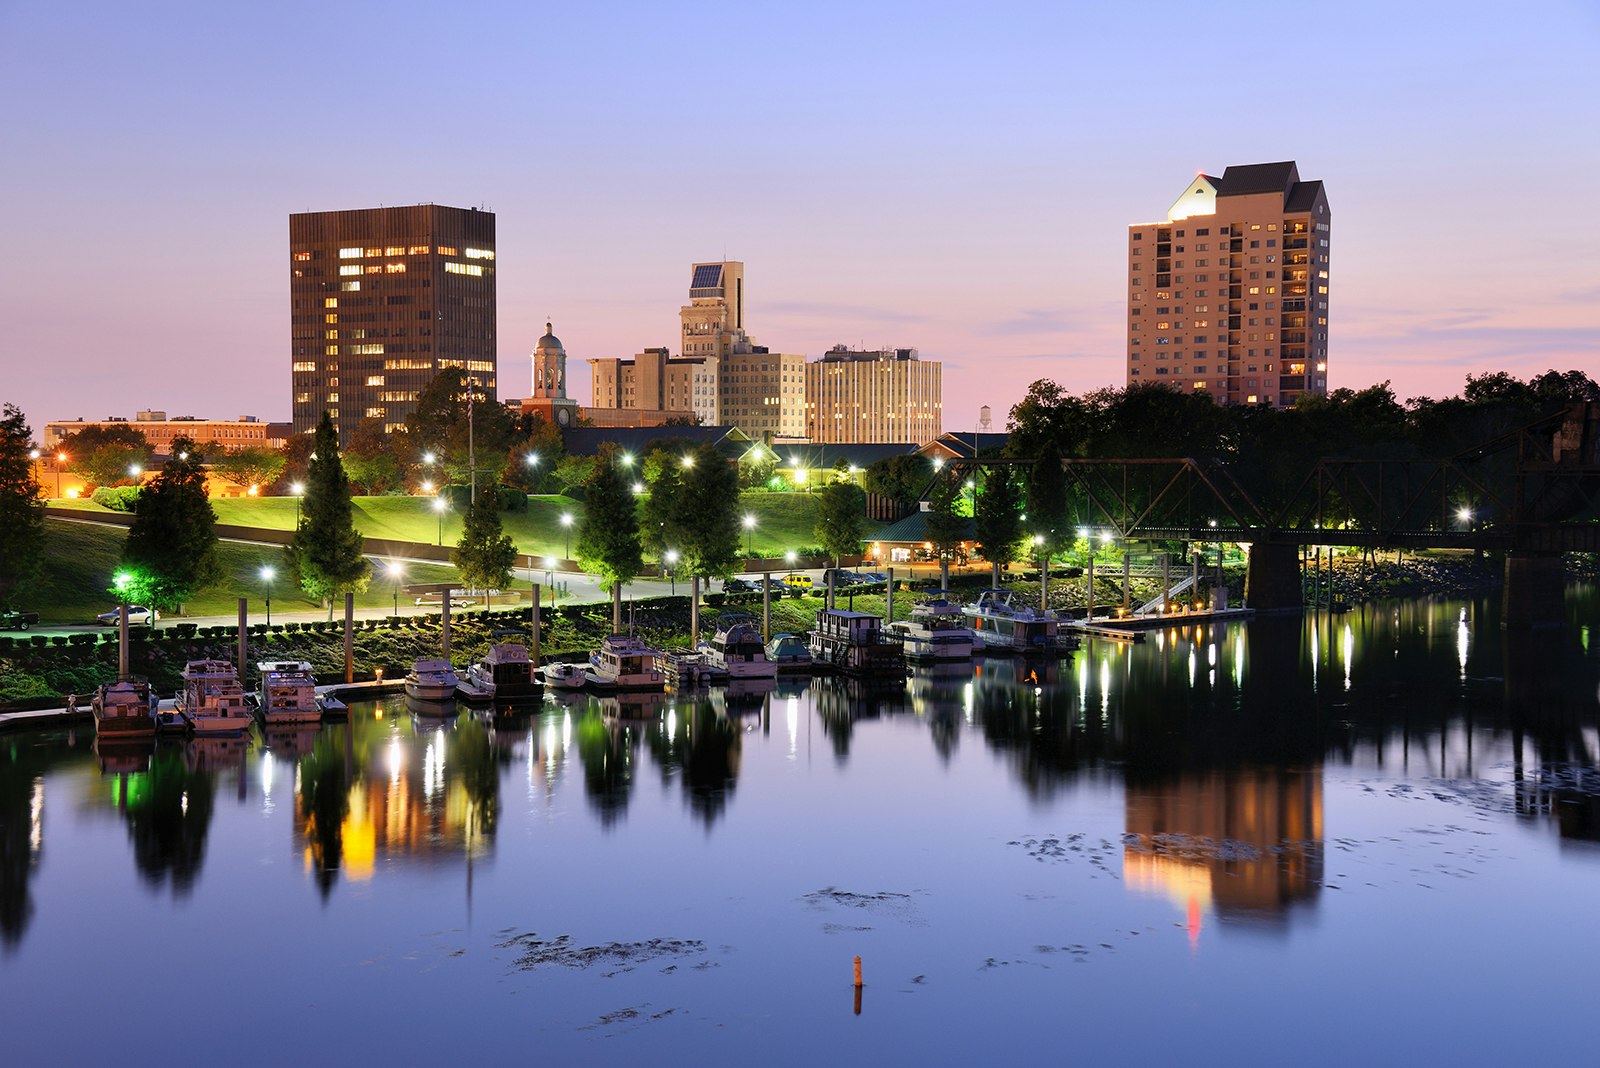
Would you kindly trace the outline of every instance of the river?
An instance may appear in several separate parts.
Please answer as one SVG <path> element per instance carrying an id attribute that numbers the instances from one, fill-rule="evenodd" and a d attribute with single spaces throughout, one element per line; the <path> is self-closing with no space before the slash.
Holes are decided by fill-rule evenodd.
<path id="1" fill-rule="evenodd" d="M 1600 597 L 1586 588 L 1569 593 L 1566 630 L 1529 636 L 1503 633 L 1493 599 L 1386 602 L 1349 612 L 1157 632 L 1137 646 L 1094 640 L 1054 671 L 996 661 L 877 690 L 837 679 L 629 703 L 579 698 L 510 724 L 416 719 L 399 698 L 353 707 L 350 723 L 295 734 L 97 754 L 90 729 L 0 736 L 0 982 L 7 1063 L 437 1063 L 467 1057 L 554 1063 L 1007 1063 L 1024 1057 L 1083 1063 L 1470 1064 L 1592 1057 L 1591 984 L 1600 952 Z"/>

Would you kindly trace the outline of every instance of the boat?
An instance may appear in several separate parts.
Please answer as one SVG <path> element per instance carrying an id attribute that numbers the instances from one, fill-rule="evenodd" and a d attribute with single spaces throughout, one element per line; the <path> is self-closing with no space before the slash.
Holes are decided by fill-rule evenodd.
<path id="1" fill-rule="evenodd" d="M 881 629 L 882 621 L 879 616 L 850 610 L 825 608 L 816 612 L 816 625 L 808 634 L 808 647 L 815 663 L 825 665 L 852 675 L 875 676 L 904 676 L 904 663 L 899 645 L 885 639 Z"/>
<path id="2" fill-rule="evenodd" d="M 701 642 L 698 650 L 713 674 L 725 673 L 728 678 L 775 678 L 778 668 L 768 657 L 759 632 L 751 620 L 739 619 L 719 622 L 713 638 L 708 642 Z"/>
<path id="3" fill-rule="evenodd" d="M 665 685 L 665 676 L 661 663 L 662 654 L 631 635 L 613 635 L 606 638 L 597 652 L 591 655 L 587 676 L 589 684 L 603 690 L 663 690 Z"/>
<path id="4" fill-rule="evenodd" d="M 256 710 L 265 725 L 274 726 L 319 722 L 323 716 L 315 695 L 315 679 L 309 661 L 258 661 L 257 666 L 261 679 L 261 688 Z"/>
<path id="5" fill-rule="evenodd" d="M 1016 604 L 1011 590 L 992 589 L 983 592 L 975 603 L 963 607 L 962 614 L 971 630 L 982 639 L 984 652 L 1004 655 L 1008 653 L 1052 655 L 1065 655 L 1077 647 L 1075 639 L 1060 632 L 1060 618 L 1054 613 Z"/>
<path id="6" fill-rule="evenodd" d="M 536 676 L 525 646 L 514 641 L 492 644 L 487 653 L 472 664 L 458 688 L 460 693 L 469 700 L 506 700 L 536 696 L 541 692 L 542 684 Z"/>
<path id="7" fill-rule="evenodd" d="M 324 720 L 342 721 L 348 719 L 349 711 L 347 705 L 330 691 L 316 695 L 316 702 Z"/>
<path id="8" fill-rule="evenodd" d="M 903 654 L 910 661 L 962 661 L 970 659 L 974 652 L 974 634 L 963 615 L 961 606 L 950 601 L 941 594 L 916 603 L 912 608 L 908 619 L 891 625 L 890 630 L 901 639 Z"/>
<path id="9" fill-rule="evenodd" d="M 91 702 L 98 737 L 109 739 L 135 739 L 154 736 L 155 726 L 150 688 L 144 680 L 128 678 L 99 686 Z"/>
<path id="10" fill-rule="evenodd" d="M 404 687 L 406 695 L 414 699 L 428 701 L 443 701 L 453 699 L 460 681 L 448 660 L 436 658 L 424 658 L 415 661 L 411 672 L 405 676 Z"/>
<path id="11" fill-rule="evenodd" d="M 152 699 L 151 713 L 154 719 L 157 734 L 187 734 L 190 729 L 189 724 L 180 711 L 178 702 L 175 698 L 163 699 Z"/>
<path id="12" fill-rule="evenodd" d="M 254 720 L 234 666 L 227 660 L 205 659 L 187 662 L 182 675 L 184 685 L 177 698 L 177 710 L 188 723 L 191 731 L 198 735 L 215 735 L 238 734 L 248 730 Z"/>
<path id="13" fill-rule="evenodd" d="M 548 689 L 573 691 L 582 689 L 587 683 L 586 669 L 583 663 L 559 662 L 545 665 L 541 672 L 545 685 Z"/>
<path id="14" fill-rule="evenodd" d="M 773 636 L 766 646 L 766 656 L 780 674 L 793 673 L 809 674 L 813 664 L 813 658 L 804 638 L 791 633 L 781 633 Z"/>

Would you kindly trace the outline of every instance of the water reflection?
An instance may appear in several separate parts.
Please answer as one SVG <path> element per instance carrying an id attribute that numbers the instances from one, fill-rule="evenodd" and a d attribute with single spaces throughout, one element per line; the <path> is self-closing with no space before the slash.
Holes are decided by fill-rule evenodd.
<path id="1" fill-rule="evenodd" d="M 739 774 L 742 755 L 743 730 L 715 707 L 709 694 L 699 693 L 681 697 L 667 716 L 649 725 L 645 731 L 646 744 L 656 762 L 664 784 L 678 779 L 691 810 L 708 829 L 725 813 Z"/>
<path id="2" fill-rule="evenodd" d="M 154 890 L 169 884 L 174 897 L 185 897 L 193 890 L 202 868 L 216 793 L 216 777 L 204 759 L 197 759 L 189 746 L 159 746 L 150 760 L 149 771 L 118 775 L 107 781 L 110 803 L 120 812 L 132 843 L 136 868 Z"/>

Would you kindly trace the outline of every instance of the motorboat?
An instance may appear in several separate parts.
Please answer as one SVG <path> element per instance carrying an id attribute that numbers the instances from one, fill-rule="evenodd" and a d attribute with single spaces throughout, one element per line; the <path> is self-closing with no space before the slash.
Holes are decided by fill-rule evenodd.
<path id="1" fill-rule="evenodd" d="M 791 633 L 781 633 L 773 636 L 766 646 L 766 654 L 768 659 L 779 673 L 810 673 L 814 659 L 804 637 Z"/>
<path id="2" fill-rule="evenodd" d="M 442 701 L 454 699 L 460 681 L 448 660 L 437 658 L 424 658 L 415 661 L 411 672 L 405 676 L 404 687 L 406 695 L 414 699 L 428 701 Z"/>
<path id="3" fill-rule="evenodd" d="M 191 731 L 198 735 L 217 735 L 238 734 L 248 730 L 254 720 L 237 673 L 230 661 L 214 659 L 188 661 L 182 674 L 183 687 L 177 698 L 177 710 L 188 723 Z"/>
<path id="4" fill-rule="evenodd" d="M 305 661 L 263 661 L 256 664 L 262 681 L 256 710 L 265 725 L 272 726 L 321 722 L 322 712 L 316 700 L 315 680 L 310 663 Z"/>
<path id="5" fill-rule="evenodd" d="M 963 615 L 962 607 L 940 595 L 914 604 L 908 619 L 891 625 L 890 630 L 900 638 L 904 656 L 911 661 L 958 661 L 970 659 L 974 652 L 974 634 Z"/>
<path id="6" fill-rule="evenodd" d="M 587 677 L 589 684 L 603 690 L 662 690 L 665 686 L 665 675 L 661 662 L 662 654 L 631 635 L 611 635 L 604 640 L 600 649 L 591 655 Z"/>
<path id="7" fill-rule="evenodd" d="M 492 644 L 487 653 L 472 664 L 458 691 L 469 700 L 504 700 L 536 696 L 542 691 L 542 684 L 536 676 L 526 647 L 516 641 Z"/>
<path id="8" fill-rule="evenodd" d="M 586 665 L 579 663 L 559 662 L 545 665 L 542 669 L 544 684 L 548 689 L 569 691 L 580 690 L 587 684 Z"/>
<path id="9" fill-rule="evenodd" d="M 150 687 L 143 679 L 126 678 L 98 687 L 91 703 L 97 736 L 108 739 L 135 739 L 155 736 L 155 725 Z"/>
<path id="10" fill-rule="evenodd" d="M 1016 654 L 1064 655 L 1076 648 L 1076 641 L 1069 635 L 1063 636 L 1060 631 L 1060 618 L 1053 612 L 1015 604 L 1011 590 L 991 589 L 982 593 L 976 602 L 963 607 L 962 614 L 970 629 L 982 639 L 985 653 Z"/>
<path id="11" fill-rule="evenodd" d="M 154 719 L 157 734 L 187 734 L 190 729 L 189 723 L 180 710 L 179 701 L 175 698 L 161 699 L 152 697 L 151 712 Z"/>
<path id="12" fill-rule="evenodd" d="M 808 647 L 815 663 L 828 666 L 852 675 L 875 676 L 904 675 L 904 663 L 899 645 L 886 640 L 882 632 L 882 620 L 876 615 L 849 610 L 824 608 L 816 612 L 816 625 L 808 633 Z"/>
<path id="13" fill-rule="evenodd" d="M 331 691 L 317 694 L 316 699 L 317 705 L 324 720 L 337 721 L 347 720 L 349 715 L 348 706 Z"/>
<path id="14" fill-rule="evenodd" d="M 729 678 L 775 678 L 778 668 L 768 657 L 759 631 L 751 621 L 735 620 L 724 623 L 720 622 L 712 639 L 707 642 L 701 642 L 698 650 L 713 673 L 724 673 Z"/>

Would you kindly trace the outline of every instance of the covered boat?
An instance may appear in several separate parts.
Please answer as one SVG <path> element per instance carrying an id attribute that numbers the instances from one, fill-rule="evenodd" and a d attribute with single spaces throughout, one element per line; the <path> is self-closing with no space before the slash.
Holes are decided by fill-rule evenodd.
<path id="1" fill-rule="evenodd" d="M 322 714 L 316 698 L 314 677 L 310 663 L 305 661 L 263 661 L 256 664 L 262 680 L 257 710 L 264 724 L 268 726 L 316 723 L 320 722 Z"/>
<path id="2" fill-rule="evenodd" d="M 1014 604 L 1011 590 L 991 589 L 982 593 L 977 602 L 963 607 L 962 613 L 972 631 L 982 638 L 984 652 L 1050 655 L 1064 655 L 1076 648 L 1075 640 L 1060 633 L 1060 619 L 1055 613 Z"/>
<path id="3" fill-rule="evenodd" d="M 661 662 L 662 654 L 631 635 L 613 635 L 606 638 L 597 652 L 591 655 L 587 676 L 589 684 L 604 690 L 662 690 L 665 686 L 665 675 Z"/>
<path id="4" fill-rule="evenodd" d="M 91 705 L 98 737 L 109 739 L 134 739 L 154 736 L 155 726 L 150 688 L 143 679 L 127 678 L 99 686 L 92 700 Z"/>
<path id="5" fill-rule="evenodd" d="M 881 630 L 882 622 L 879 616 L 843 609 L 821 609 L 816 614 L 816 625 L 808 634 L 808 647 L 815 662 L 854 675 L 903 675 L 904 665 L 899 645 L 885 640 Z"/>
<path id="6" fill-rule="evenodd" d="M 213 659 L 188 661 L 182 676 L 184 685 L 177 698 L 177 711 L 188 723 L 192 732 L 198 735 L 217 735 L 238 734 L 247 730 L 254 720 L 237 673 L 230 661 Z"/>
<path id="7" fill-rule="evenodd" d="M 714 636 L 709 642 L 702 642 L 698 650 L 713 673 L 724 673 L 730 678 L 757 679 L 776 678 L 777 666 L 769 659 L 759 631 L 750 620 L 739 619 L 719 623 Z"/>
<path id="8" fill-rule="evenodd" d="M 448 660 L 437 658 L 425 658 L 414 661 L 413 670 L 404 677 L 404 688 L 407 696 L 417 700 L 430 701 L 442 701 L 454 699 L 460 681 Z"/>

